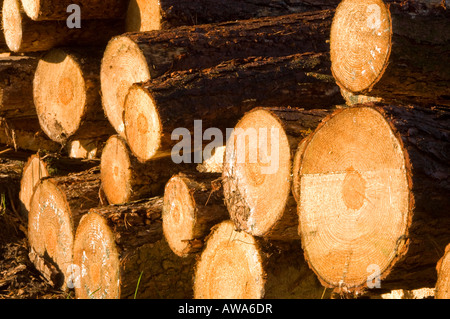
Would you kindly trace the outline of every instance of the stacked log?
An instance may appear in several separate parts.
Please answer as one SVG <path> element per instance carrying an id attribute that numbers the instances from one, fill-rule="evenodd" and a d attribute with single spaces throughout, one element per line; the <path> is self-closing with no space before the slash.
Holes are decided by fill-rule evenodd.
<path id="1" fill-rule="evenodd" d="M 444 254 L 437 264 L 436 268 L 438 277 L 436 284 L 435 291 L 435 299 L 449 299 L 450 297 L 450 258 L 450 243 L 446 248 Z"/>

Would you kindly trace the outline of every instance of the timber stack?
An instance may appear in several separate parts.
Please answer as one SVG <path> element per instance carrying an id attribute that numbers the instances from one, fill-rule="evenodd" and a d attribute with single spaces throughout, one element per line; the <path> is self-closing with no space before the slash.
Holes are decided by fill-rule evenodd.
<path id="1" fill-rule="evenodd" d="M 54 288 L 73 291 L 76 298 L 319 298 L 377 296 L 388 290 L 434 288 L 436 298 L 449 298 L 450 282 L 450 200 L 450 4 L 445 1 L 417 0 L 310 0 L 306 1 L 170 0 L 2 0 L 0 46 L 0 190 L 22 224 L 28 243 L 30 261 Z"/>

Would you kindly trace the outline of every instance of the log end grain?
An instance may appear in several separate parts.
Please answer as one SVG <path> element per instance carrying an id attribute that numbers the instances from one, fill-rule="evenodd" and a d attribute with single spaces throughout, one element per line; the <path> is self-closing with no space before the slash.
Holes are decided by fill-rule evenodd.
<path id="1" fill-rule="evenodd" d="M 151 95 L 146 89 L 136 84 L 131 87 L 125 100 L 123 117 L 127 142 L 133 154 L 142 162 L 147 161 L 153 157 L 160 147 L 161 143 L 162 125 L 157 106 L 154 101 Z"/>
<path id="2" fill-rule="evenodd" d="M 330 40 L 330 52 L 332 64 L 332 72 L 338 85 L 352 92 L 361 92 L 369 89 L 380 79 L 386 68 L 391 51 L 391 44 L 392 30 L 390 13 L 388 8 L 382 0 L 372 0 L 368 1 L 354 0 L 346 0 L 341 2 L 336 10 L 331 29 Z"/>
<path id="3" fill-rule="evenodd" d="M 435 299 L 450 299 L 450 243 L 446 248 L 443 257 L 439 261 L 436 268 L 438 274 L 438 278 L 435 289 Z"/>
<path id="4" fill-rule="evenodd" d="M 128 202 L 132 194 L 132 170 L 129 151 L 124 140 L 117 135 L 113 135 L 108 139 L 102 152 L 100 168 L 101 174 L 101 180 L 102 188 L 110 204 L 122 204 Z"/>
<path id="5" fill-rule="evenodd" d="M 239 230 L 243 230 L 255 236 L 263 236 L 270 232 L 284 214 L 287 200 L 290 194 L 291 182 L 291 149 L 284 128 L 275 116 L 263 109 L 257 109 L 246 114 L 235 127 L 227 142 L 223 176 L 225 200 L 231 217 Z"/>
<path id="6" fill-rule="evenodd" d="M 60 143 L 65 141 L 77 131 L 87 110 L 86 85 L 82 71 L 76 59 L 62 49 L 54 49 L 49 52 L 39 61 L 34 78 L 33 89 L 34 100 L 41 127 L 46 134 L 53 140 Z"/>
<path id="7" fill-rule="evenodd" d="M 22 18 L 20 0 L 6 0 L 3 2 L 2 13 L 2 24 L 5 41 L 9 49 L 14 52 L 19 52 L 21 48 L 22 42 Z"/>
<path id="8" fill-rule="evenodd" d="M 157 0 L 131 0 L 128 7 L 126 19 L 126 32 L 132 32 L 134 31 L 139 32 L 157 30 L 161 29 L 161 21 L 160 2 Z"/>
<path id="9" fill-rule="evenodd" d="M 300 188 L 298 203 L 301 236 L 306 258 L 325 286 L 354 288 L 365 286 L 369 275 L 378 270 L 381 280 L 387 275 L 395 262 L 407 252 L 406 241 L 410 219 L 410 201 L 408 176 L 404 151 L 401 143 L 386 120 L 377 110 L 367 107 L 358 107 L 340 110 L 323 122 L 313 134 L 304 151 L 298 175 Z"/>
<path id="10" fill-rule="evenodd" d="M 139 45 L 126 36 L 119 36 L 110 40 L 105 50 L 101 65 L 100 76 L 103 108 L 108 119 L 118 134 L 125 137 L 123 118 L 124 104 L 126 96 L 131 85 L 135 83 L 144 82 L 150 79 L 150 74 L 149 67 Z"/>
<path id="11" fill-rule="evenodd" d="M 194 282 L 194 298 L 199 299 L 226 299 L 230 298 L 235 299 L 244 299 L 249 298 L 258 299 L 264 297 L 264 285 L 265 281 L 262 260 L 256 241 L 254 237 L 244 232 L 239 232 L 235 230 L 233 222 L 229 221 L 224 221 L 215 227 L 212 231 L 208 239 L 205 247 L 196 266 Z"/>

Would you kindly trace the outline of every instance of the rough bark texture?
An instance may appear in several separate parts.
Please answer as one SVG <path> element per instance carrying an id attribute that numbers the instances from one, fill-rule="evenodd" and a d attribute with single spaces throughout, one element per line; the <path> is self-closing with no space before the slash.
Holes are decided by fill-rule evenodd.
<path id="1" fill-rule="evenodd" d="M 101 0 L 99 1 L 85 0 L 22 0 L 22 4 L 25 12 L 32 19 L 36 21 L 49 20 L 65 20 L 75 11 L 71 10 L 68 10 L 69 5 L 74 4 L 79 6 L 82 19 L 119 19 L 124 18 L 128 2 L 125 0 Z"/>
<path id="2" fill-rule="evenodd" d="M 223 176 L 225 200 L 232 219 L 238 230 L 243 230 L 253 235 L 280 240 L 292 240 L 299 239 L 298 228 L 297 204 L 291 190 L 294 186 L 292 184 L 292 170 L 295 153 L 300 142 L 307 137 L 332 110 L 317 109 L 313 110 L 308 110 L 278 107 L 269 107 L 265 108 L 256 108 L 245 115 L 235 127 L 236 131 L 243 129 L 242 134 L 248 134 L 249 129 L 261 130 L 261 128 L 268 130 L 280 130 L 276 136 L 277 140 L 270 139 L 270 145 L 261 144 L 261 135 L 258 142 L 249 140 L 249 144 L 253 143 L 257 144 L 258 153 L 260 157 L 267 153 L 272 153 L 269 166 L 276 166 L 276 174 L 270 173 L 262 173 L 262 168 L 254 169 L 250 154 L 243 164 L 239 159 L 239 154 L 253 151 L 249 149 L 238 149 L 238 147 L 252 148 L 247 144 L 241 144 L 235 140 L 240 138 L 238 133 L 235 138 L 231 137 L 228 140 Z M 271 200 L 269 204 L 265 202 L 268 196 L 262 194 L 271 183 L 278 184 L 278 190 L 285 184 L 287 193 Z M 260 226 L 267 220 L 260 220 L 259 214 L 266 216 L 273 214 L 279 214 L 274 221 L 267 226 Z M 281 208 L 281 213 L 272 211 L 276 208 L 269 208 L 275 201 L 280 203 L 274 207 Z M 260 128 L 256 122 L 263 122 L 268 124 Z M 273 155 L 278 153 L 278 158 L 274 160 Z M 283 175 L 277 183 L 273 178 L 278 178 Z M 260 118 L 252 118 L 258 113 Z M 248 174 L 256 174 L 257 176 L 248 176 Z M 254 188 L 256 193 L 248 189 Z M 279 122 L 279 127 L 274 125 Z M 257 187 L 261 187 L 259 193 Z"/>
<path id="3" fill-rule="evenodd" d="M 161 29 L 167 29 L 187 25 L 196 25 L 229 21 L 240 20 L 270 16 L 279 16 L 295 13 L 328 9 L 333 9 L 338 5 L 339 0 L 286 1 L 260 0 L 238 1 L 240 0 L 225 0 L 215 1 L 211 0 L 189 1 L 169 0 L 155 1 L 150 3 L 140 0 L 131 0 L 127 17 L 128 23 L 127 30 L 132 31 L 147 31 Z"/>
<path id="4" fill-rule="evenodd" d="M 363 36 L 365 31 L 361 31 L 361 41 L 357 44 L 371 49 L 373 60 L 379 59 L 380 68 L 376 70 L 372 69 L 376 75 L 372 83 L 359 87 L 353 85 L 352 80 L 362 78 L 371 73 L 372 62 L 370 56 L 358 55 L 353 63 L 363 65 L 360 69 L 353 70 L 353 75 L 349 74 L 346 75 L 339 70 L 339 64 L 348 63 L 339 57 L 333 58 L 333 40 L 340 35 L 331 34 L 332 60 L 332 69 L 338 84 L 355 94 L 380 97 L 387 101 L 403 101 L 411 103 L 419 103 L 432 106 L 437 105 L 450 105 L 450 89 L 448 85 L 450 78 L 450 58 L 447 53 L 450 49 L 450 26 L 448 22 L 450 15 L 443 2 L 438 6 L 431 5 L 430 1 L 385 1 L 388 12 L 384 15 L 384 8 L 373 10 L 378 4 L 367 4 L 368 10 L 374 14 L 381 12 L 380 19 L 384 21 L 378 24 L 369 14 L 367 19 L 358 19 L 362 29 L 366 23 L 373 25 L 373 29 L 386 39 L 381 45 L 373 43 Z M 349 42 L 354 42 L 355 36 L 354 31 L 347 34 Z M 390 31 L 385 35 L 385 19 Z M 358 32 L 358 28 L 355 24 L 355 32 Z M 337 7 L 336 16 L 340 13 Z M 354 51 L 360 50 L 355 46 Z M 333 29 L 340 27 L 333 25 Z M 348 17 L 350 22 L 353 17 Z M 355 57 L 349 56 L 349 60 Z M 335 19 L 334 23 L 339 24 Z"/>
<path id="5" fill-rule="evenodd" d="M 211 227 L 226 219 L 229 219 L 229 215 L 224 203 L 221 174 L 205 174 L 192 172 L 188 174 L 180 173 L 172 177 L 166 185 L 164 195 L 163 220 L 163 229 L 165 237 L 171 248 L 179 257 L 184 257 L 201 251 L 205 237 L 209 234 Z"/>
<path id="6" fill-rule="evenodd" d="M 0 58 L 0 117 L 7 118 L 24 118 L 29 117 L 36 118 L 36 113 L 32 97 L 32 86 L 34 73 L 37 67 L 38 59 L 34 57 L 7 57 L 3 58 Z"/>
<path id="7" fill-rule="evenodd" d="M 180 258 L 171 251 L 164 239 L 161 221 L 161 216 L 163 201 L 161 197 L 122 206 L 108 206 L 98 209 L 93 209 L 90 214 L 85 217 L 87 221 L 91 214 L 97 214 L 106 220 L 107 225 L 111 231 L 114 249 L 118 251 L 118 260 L 109 264 L 119 268 L 111 271 L 119 273 L 118 294 L 114 296 L 109 294 L 108 298 L 133 298 L 137 290 L 136 298 L 150 298 L 154 299 L 165 298 L 192 298 L 192 275 L 194 258 Z M 76 291 L 78 297 L 85 298 L 90 289 L 95 290 L 97 283 L 82 282 L 82 289 Z M 77 242 L 82 240 L 84 235 L 89 232 L 88 226 L 83 226 L 84 232 L 77 232 Z M 92 294 L 91 298 L 106 297 L 106 293 L 101 287 L 100 290 Z M 75 253 L 77 255 L 77 243 Z M 80 260 L 75 257 L 75 261 Z"/>
<path id="8" fill-rule="evenodd" d="M 51 139 L 64 145 L 70 140 L 88 139 L 103 142 L 115 132 L 105 117 L 101 104 L 99 72 L 101 59 L 104 47 L 93 47 L 83 48 L 71 47 L 54 49 L 43 56 L 39 62 L 34 79 L 34 100 L 41 127 Z"/>
<path id="9" fill-rule="evenodd" d="M 124 115 L 126 136 L 133 153 L 143 161 L 157 154 L 170 154 L 172 147 L 179 141 L 171 139 L 171 135 L 174 129 L 182 127 L 194 132 L 194 120 L 201 119 L 203 128 L 217 127 L 225 132 L 226 128 L 232 128 L 244 113 L 257 106 L 288 106 L 304 108 L 322 108 L 331 107 L 342 102 L 338 88 L 329 74 L 329 65 L 328 54 L 301 54 L 278 58 L 255 58 L 227 61 L 213 68 L 199 71 L 172 73 L 132 87 L 126 101 Z M 138 109 L 146 107 L 152 102 L 157 111 L 154 116 L 160 123 L 161 131 L 153 134 L 160 134 L 159 148 L 143 155 L 141 142 L 137 138 L 144 136 L 138 123 L 142 112 Z M 134 98 L 134 89 L 140 95 L 142 91 L 149 96 L 145 98 Z M 150 124 L 145 123 L 149 128 Z"/>

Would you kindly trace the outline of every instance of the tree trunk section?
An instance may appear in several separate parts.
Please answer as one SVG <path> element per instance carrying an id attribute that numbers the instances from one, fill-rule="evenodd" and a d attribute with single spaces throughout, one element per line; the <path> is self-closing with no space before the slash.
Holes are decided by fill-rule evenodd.
<path id="1" fill-rule="evenodd" d="M 235 231 L 233 222 L 228 220 L 216 225 L 208 238 L 205 248 L 200 256 L 196 266 L 194 281 L 194 298 L 199 299 L 287 299 L 291 298 L 318 299 L 324 296 L 324 289 L 299 253 L 301 249 L 299 241 L 284 243 L 274 241 L 270 242 L 259 239 L 244 232 Z"/>
<path id="2" fill-rule="evenodd" d="M 185 257 L 197 253 L 202 250 L 204 239 L 209 233 L 212 226 L 229 218 L 228 212 L 224 203 L 221 174 L 210 174 L 194 173 L 187 174 L 181 173 L 172 177 L 167 183 L 164 190 L 163 223 L 163 229 L 166 240 L 174 253 L 181 257 Z"/>
<path id="3" fill-rule="evenodd" d="M 2 16 L 3 27 L 3 31 L 6 43 L 11 52 L 30 52 L 45 51 L 58 46 L 66 46 L 70 45 L 81 46 L 104 45 L 113 37 L 124 32 L 124 20 L 117 19 L 87 20 L 81 20 L 81 28 L 68 28 L 66 21 L 34 21 L 29 18 L 23 13 L 19 0 L 4 0 Z"/>
<path id="4" fill-rule="evenodd" d="M 165 73 L 184 70 L 209 68 L 227 60 L 257 56 L 285 56 L 298 53 L 311 52 L 329 52 L 329 35 L 334 9 L 319 12 L 298 14 L 284 16 L 191 27 L 182 27 L 172 30 L 128 33 L 114 38 L 109 42 L 102 61 L 101 74 L 102 101 L 105 112 L 112 125 L 118 133 L 124 136 L 124 126 L 122 117 L 125 98 L 131 85 L 135 83 L 144 82 L 157 77 Z"/>
<path id="5" fill-rule="evenodd" d="M 449 207 L 450 141 L 448 134 L 450 116 L 448 110 L 436 108 L 432 109 L 376 103 L 368 103 L 357 107 L 339 110 L 320 125 L 318 129 L 309 137 L 298 174 L 300 189 L 299 203 L 300 231 L 306 258 L 324 285 L 356 291 L 379 286 L 383 289 L 414 289 L 434 286 L 436 282 L 436 265 L 450 239 L 450 219 L 447 213 Z"/>
<path id="6" fill-rule="evenodd" d="M 291 14 L 329 9 L 335 9 L 341 0 L 290 1 L 256 0 L 247 1 L 233 0 L 222 0 L 218 1 L 212 0 L 188 1 L 170 0 L 131 0 L 127 11 L 126 30 L 138 32 L 166 29 L 188 25 L 197 25 L 230 21 L 242 20 L 272 16 L 279 16 Z"/>
<path id="7" fill-rule="evenodd" d="M 450 26 L 448 22 L 450 15 L 444 7 L 430 7 L 430 2 L 412 1 L 392 1 L 372 0 L 368 1 L 352 0 L 345 0 L 337 7 L 330 38 L 332 70 L 338 85 L 354 94 L 379 97 L 388 102 L 402 101 L 432 106 L 439 105 L 450 105 L 450 57 L 447 53 L 450 49 Z"/>
<path id="8" fill-rule="evenodd" d="M 450 299 L 450 243 L 446 248 L 444 254 L 437 264 L 436 268 L 438 277 L 435 290 L 435 299 Z"/>
<path id="9" fill-rule="evenodd" d="M 192 161 L 188 148 L 199 154 L 202 150 L 202 135 L 202 128 L 217 128 L 221 130 L 222 136 L 217 136 L 213 146 L 223 146 L 223 136 L 227 128 L 233 128 L 244 113 L 257 106 L 288 106 L 306 108 L 330 108 L 342 101 L 339 90 L 329 72 L 329 56 L 325 53 L 317 54 L 301 54 L 277 58 L 253 58 L 227 61 L 215 67 L 198 71 L 185 71 L 175 72 L 146 82 L 133 85 L 126 99 L 124 115 L 126 138 L 132 152 L 140 161 L 144 162 L 156 156 L 171 155 L 175 161 Z M 182 159 L 173 146 L 186 148 Z M 184 138 L 180 143 L 175 139 L 177 134 Z M 196 154 L 193 161 L 201 163 Z M 188 137 L 186 129 L 191 133 Z M 194 144 L 190 140 L 194 136 Z M 193 122 L 200 119 L 202 122 Z"/>
<path id="10" fill-rule="evenodd" d="M 292 194 L 292 168 L 295 152 L 299 143 L 315 129 L 323 118 L 332 112 L 331 110 L 310 110 L 268 107 L 269 108 L 256 108 L 244 115 L 234 128 L 233 132 L 227 140 L 223 177 L 225 202 L 231 217 L 237 229 L 247 232 L 254 236 L 259 236 L 279 240 L 292 240 L 299 239 L 298 230 L 297 204 Z"/>
<path id="11" fill-rule="evenodd" d="M 0 117 L 7 118 L 36 118 L 36 111 L 33 103 L 32 92 L 33 77 L 38 63 L 38 59 L 33 57 L 27 57 L 10 57 L 0 58 Z"/>
<path id="12" fill-rule="evenodd" d="M 40 59 L 34 78 L 33 91 L 34 102 L 41 127 L 50 139 L 59 143 L 66 144 L 68 140 L 79 139 L 96 139 L 105 141 L 114 131 L 105 117 L 101 104 L 99 72 L 100 74 L 100 63 L 103 52 L 103 48 L 59 48 L 51 50 Z"/>
<path id="13" fill-rule="evenodd" d="M 192 298 L 192 274 L 195 260 L 193 257 L 181 258 L 175 255 L 164 240 L 161 222 L 163 199 L 157 197 L 145 201 L 124 205 L 113 205 L 98 209 L 94 209 L 88 214 L 83 217 L 77 230 L 74 248 L 74 263 L 80 271 L 79 280 L 75 286 L 76 297 L 84 299 L 90 298 L 97 299 L 103 298 L 112 299 L 138 298 L 165 299 L 174 298 L 183 299 Z"/>
<path id="14" fill-rule="evenodd" d="M 121 19 L 125 18 L 125 13 L 127 9 L 128 1 L 126 0 L 104 0 L 100 1 L 84 0 L 21 0 L 24 12 L 26 13 L 28 17 L 35 21 L 50 20 L 67 20 L 71 14 L 76 13 L 72 10 L 69 10 L 69 6 L 73 4 L 80 6 L 81 16 L 84 19 Z"/>
<path id="15" fill-rule="evenodd" d="M 57 269 L 60 276 L 60 281 L 54 284 L 60 287 L 67 288 L 66 284 L 72 275 L 72 264 L 74 235 L 81 216 L 91 208 L 99 206 L 99 174 L 92 170 L 66 176 L 41 179 L 36 187 L 32 197 L 28 219 L 28 238 L 32 260 L 37 260 L 36 268 L 43 264 L 52 266 Z"/>
<path id="16" fill-rule="evenodd" d="M 176 164 L 169 158 L 154 159 L 145 163 L 139 162 L 131 153 L 125 140 L 117 135 L 113 135 L 108 140 L 102 152 L 101 162 L 100 166 L 101 172 L 102 189 L 105 194 L 107 199 L 110 204 L 121 204 L 145 198 L 162 195 L 164 191 L 164 186 L 171 177 L 181 171 L 194 171 L 196 167 L 188 164 Z"/>

